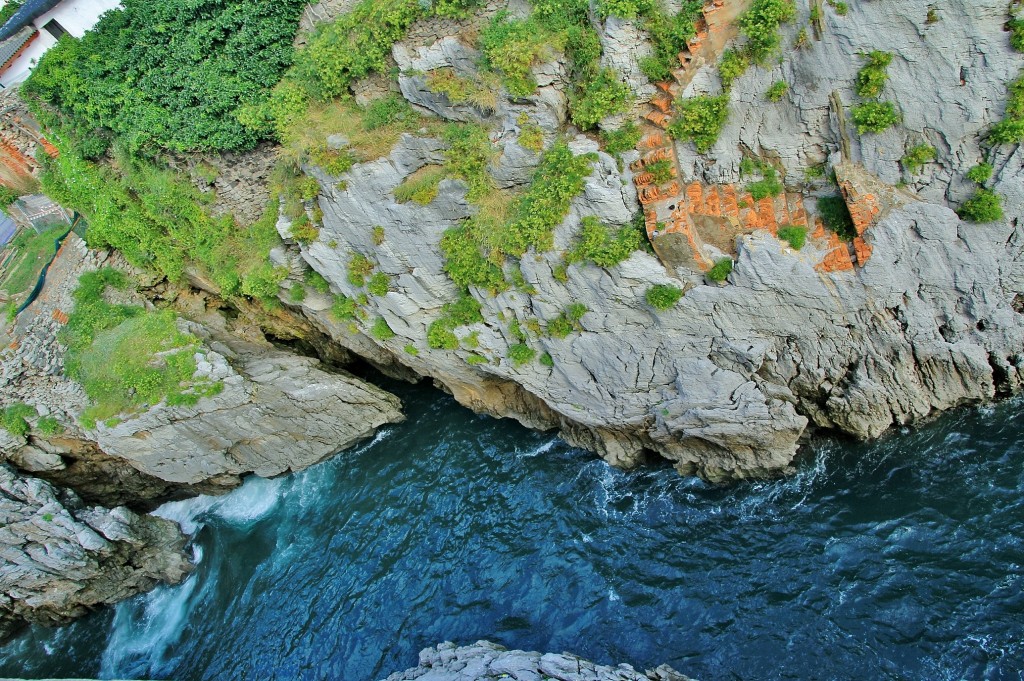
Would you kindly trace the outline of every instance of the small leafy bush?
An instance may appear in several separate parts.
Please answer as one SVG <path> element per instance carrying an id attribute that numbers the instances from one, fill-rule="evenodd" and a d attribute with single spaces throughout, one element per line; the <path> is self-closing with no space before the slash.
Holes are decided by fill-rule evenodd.
<path id="1" fill-rule="evenodd" d="M 642 133 L 638 126 L 630 120 L 617 130 L 602 130 L 599 136 L 604 146 L 604 150 L 609 154 L 616 157 L 625 152 L 635 149 L 642 137 Z"/>
<path id="2" fill-rule="evenodd" d="M 306 297 L 306 289 L 301 283 L 293 283 L 289 289 L 290 299 L 293 303 L 300 303 L 304 301 Z"/>
<path id="3" fill-rule="evenodd" d="M 466 356 L 465 361 L 469 364 L 473 366 L 483 365 L 488 363 L 488 360 L 484 357 L 476 353 L 472 353 Z"/>
<path id="4" fill-rule="evenodd" d="M 649 10 L 652 4 L 653 0 L 598 0 L 597 5 L 597 11 L 599 16 L 603 19 L 612 16 L 628 19 L 634 19 Z"/>
<path id="5" fill-rule="evenodd" d="M 781 40 L 779 33 L 780 24 L 792 20 L 796 13 L 796 9 L 792 0 L 755 0 L 749 9 L 738 18 L 741 33 L 747 38 L 746 49 L 752 61 L 763 65 L 779 47 Z"/>
<path id="6" fill-rule="evenodd" d="M 413 120 L 418 117 L 409 103 L 400 95 L 392 93 L 384 97 L 374 100 L 368 104 L 364 112 L 363 125 L 365 130 L 370 131 L 376 130 L 392 124 Z"/>
<path id="7" fill-rule="evenodd" d="M 970 180 L 979 184 L 982 184 L 986 182 L 992 177 L 994 170 L 993 164 L 984 162 L 973 167 L 967 172 L 966 177 Z"/>
<path id="8" fill-rule="evenodd" d="M 789 89 L 788 83 L 782 79 L 773 83 L 766 92 L 766 98 L 771 101 L 774 102 L 780 101 L 787 93 Z"/>
<path id="9" fill-rule="evenodd" d="M 749 67 L 749 60 L 746 55 L 741 52 L 727 48 L 722 54 L 718 65 L 720 76 L 723 86 L 726 90 L 730 89 L 734 81 L 742 75 Z"/>
<path id="10" fill-rule="evenodd" d="M 957 210 L 958 215 L 965 221 L 977 223 L 985 223 L 998 221 L 1002 219 L 1004 215 L 999 195 L 987 189 L 980 189 Z"/>
<path id="11" fill-rule="evenodd" d="M 888 78 L 887 69 L 893 57 L 891 53 L 875 50 L 867 54 L 867 62 L 859 71 L 856 78 L 856 91 L 859 96 L 867 98 L 877 97 L 881 92 Z"/>
<path id="12" fill-rule="evenodd" d="M 554 361 L 552 357 L 549 352 L 544 352 L 540 357 L 538 361 L 544 366 L 550 368 L 554 367 Z"/>
<path id="13" fill-rule="evenodd" d="M 654 2 L 644 14 L 643 27 L 647 32 L 654 50 L 654 55 L 641 60 L 640 65 L 645 75 L 653 81 L 662 81 L 671 80 L 673 71 L 679 68 L 678 54 L 686 48 L 688 42 L 695 34 L 695 21 L 700 15 L 702 3 L 700 0 L 686 0 L 677 14 L 670 14 L 661 7 L 660 3 Z"/>
<path id="14" fill-rule="evenodd" d="M 307 285 L 315 291 L 321 294 L 326 294 L 330 292 L 330 284 L 321 274 L 311 269 L 304 275 L 304 280 Z"/>
<path id="15" fill-rule="evenodd" d="M 523 343 L 511 345 L 508 351 L 508 357 L 515 365 L 520 366 L 529 362 L 536 356 L 536 351 Z"/>
<path id="16" fill-rule="evenodd" d="M 353 251 L 350 256 L 347 266 L 347 277 L 350 284 L 354 286 L 361 287 L 366 284 L 366 278 L 370 276 L 374 269 L 373 263 L 363 254 Z"/>
<path id="17" fill-rule="evenodd" d="M 920 172 L 924 165 L 936 158 L 936 149 L 928 144 L 920 144 L 907 149 L 901 160 L 901 164 L 906 171 L 913 174 Z"/>
<path id="18" fill-rule="evenodd" d="M 367 289 L 370 294 L 380 297 L 384 296 L 390 291 L 390 277 L 386 274 L 382 272 L 376 272 L 370 279 L 367 285 Z"/>
<path id="19" fill-rule="evenodd" d="M 378 317 L 375 322 L 372 328 L 372 335 L 377 339 L 381 341 L 385 341 L 395 337 L 396 335 L 383 317 Z"/>
<path id="20" fill-rule="evenodd" d="M 762 179 L 745 185 L 747 190 L 755 201 L 780 194 L 784 191 L 784 187 L 778 178 L 776 169 L 769 164 L 764 162 L 755 164 L 762 176 Z"/>
<path id="21" fill-rule="evenodd" d="M 849 9 L 847 3 L 840 0 L 829 0 L 829 4 L 835 11 L 837 15 L 842 16 L 847 15 Z"/>
<path id="22" fill-rule="evenodd" d="M 649 288 L 646 292 L 645 296 L 647 303 L 657 310 L 663 311 L 673 307 L 679 300 L 682 296 L 683 290 L 673 285 L 657 284 Z"/>
<path id="23" fill-rule="evenodd" d="M 36 428 L 40 434 L 47 437 L 51 437 L 60 434 L 64 432 L 64 428 L 57 419 L 51 416 L 46 416 L 39 419 Z"/>
<path id="24" fill-rule="evenodd" d="M 352 319 L 355 317 L 357 308 L 355 300 L 342 294 L 337 294 L 334 298 L 330 312 L 331 317 L 338 322 L 346 319 Z"/>
<path id="25" fill-rule="evenodd" d="M 480 37 L 480 45 L 488 66 L 499 71 L 502 75 L 504 84 L 511 95 L 518 97 L 530 96 L 536 88 L 536 82 L 530 69 L 548 49 L 549 32 L 542 29 L 534 19 L 515 19 L 509 18 L 507 11 L 500 11 L 483 30 Z"/>
<path id="26" fill-rule="evenodd" d="M 547 326 L 547 331 L 550 336 L 554 338 L 565 338 L 573 332 L 573 325 L 563 316 L 559 316 L 549 322 Z"/>
<path id="27" fill-rule="evenodd" d="M 427 336 L 428 345 L 432 348 L 454 350 L 459 348 L 459 341 L 454 332 L 455 328 L 483 321 L 479 302 L 467 293 L 454 302 L 446 304 L 442 309 L 442 316 L 436 320 L 428 327 Z"/>
<path id="28" fill-rule="evenodd" d="M 672 160 L 664 159 L 656 162 L 651 163 L 644 167 L 644 171 L 652 174 L 655 183 L 662 184 L 671 180 L 674 176 L 674 164 Z"/>
<path id="29" fill-rule="evenodd" d="M 520 127 L 520 132 L 518 140 L 519 146 L 539 154 L 543 149 L 544 145 L 544 139 L 543 132 L 539 126 L 531 122 L 527 114 L 522 113 L 517 121 Z"/>
<path id="30" fill-rule="evenodd" d="M 445 169 L 438 166 L 424 166 L 405 179 L 402 184 L 395 188 L 394 193 L 395 198 L 398 203 L 404 203 L 412 201 L 420 205 L 429 205 L 437 196 L 439 184 L 446 174 Z"/>
<path id="31" fill-rule="evenodd" d="M 448 175 L 465 181 L 469 186 L 467 198 L 471 201 L 476 201 L 491 192 L 494 186 L 488 167 L 494 153 L 487 128 L 473 124 L 452 124 L 446 126 L 443 136 L 449 147 L 445 154 L 445 170 Z"/>
<path id="32" fill-rule="evenodd" d="M 27 419 L 37 416 L 36 409 L 24 403 L 15 403 L 0 411 L 0 427 L 7 431 L 12 435 L 16 437 L 26 437 L 32 429 Z"/>
<path id="33" fill-rule="evenodd" d="M 600 69 L 595 77 L 585 84 L 581 91 L 570 98 L 571 117 L 574 124 L 584 130 L 595 127 L 604 118 L 625 112 L 629 108 L 632 92 L 627 84 L 619 80 L 617 73 L 611 68 Z"/>
<path id="34" fill-rule="evenodd" d="M 677 105 L 678 115 L 668 128 L 669 136 L 684 141 L 693 141 L 698 152 L 705 153 L 713 147 L 728 118 L 728 95 L 722 95 L 717 97 L 703 96 L 686 99 Z"/>
<path id="35" fill-rule="evenodd" d="M 403 349 L 409 355 L 414 357 L 419 355 L 419 350 L 415 346 L 411 344 L 406 344 Z"/>
<path id="36" fill-rule="evenodd" d="M 716 282 L 721 282 L 726 280 L 733 268 L 733 261 L 729 258 L 724 258 L 717 261 L 713 267 L 708 271 L 706 275 L 709 280 Z"/>
<path id="37" fill-rule="evenodd" d="M 852 118 L 857 127 L 858 134 L 871 133 L 879 133 L 897 124 L 902 120 L 894 105 L 890 102 L 867 102 L 852 107 Z"/>
<path id="38" fill-rule="evenodd" d="M 1018 143 L 1024 141 L 1024 74 L 1008 85 L 1008 98 L 1005 118 L 994 125 L 989 134 L 989 139 L 998 144 Z"/>
<path id="39" fill-rule="evenodd" d="M 778 231 L 778 237 L 783 240 L 789 243 L 790 247 L 796 250 L 801 250 L 806 241 L 807 232 L 807 228 L 793 225 L 789 225 L 780 228 Z"/>

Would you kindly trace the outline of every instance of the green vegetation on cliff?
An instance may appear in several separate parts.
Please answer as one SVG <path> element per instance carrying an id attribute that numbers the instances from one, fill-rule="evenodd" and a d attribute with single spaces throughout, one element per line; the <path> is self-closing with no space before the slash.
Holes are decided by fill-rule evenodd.
<path id="1" fill-rule="evenodd" d="M 147 311 L 140 307 L 108 303 L 104 296 L 107 288 L 124 289 L 129 285 L 123 273 L 107 268 L 83 275 L 74 294 L 75 306 L 60 340 L 68 346 L 65 362 L 67 375 L 81 383 L 92 403 L 80 417 L 85 428 L 95 428 L 97 421 L 110 421 L 119 415 L 165 401 L 171 406 L 195 404 L 201 397 L 217 393 L 224 387 L 220 382 L 194 378 L 197 368 L 195 354 L 200 348 L 200 341 L 193 335 L 178 329 L 176 315 L 171 311 Z"/>

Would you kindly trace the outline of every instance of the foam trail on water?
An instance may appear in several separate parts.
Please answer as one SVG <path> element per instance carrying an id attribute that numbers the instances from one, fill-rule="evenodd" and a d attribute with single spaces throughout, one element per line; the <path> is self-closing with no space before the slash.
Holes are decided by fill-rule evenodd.
<path id="1" fill-rule="evenodd" d="M 101 660 L 100 677 L 105 678 L 127 678 L 145 676 L 163 664 L 168 649 L 178 641 L 195 602 L 192 597 L 200 580 L 194 574 L 177 586 L 162 585 L 148 593 L 117 605 L 108 643 Z M 197 564 L 202 558 L 202 550 L 195 546 L 193 558 Z"/>

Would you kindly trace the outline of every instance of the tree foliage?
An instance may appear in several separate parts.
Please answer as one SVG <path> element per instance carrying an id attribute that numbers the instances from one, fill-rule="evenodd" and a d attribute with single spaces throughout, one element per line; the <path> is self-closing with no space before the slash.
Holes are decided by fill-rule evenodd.
<path id="1" fill-rule="evenodd" d="M 74 137 L 89 158 L 101 155 L 114 133 L 133 151 L 153 152 L 161 148 L 182 152 L 251 148 L 258 140 L 258 134 L 242 125 L 235 115 L 242 106 L 265 100 L 294 57 L 292 43 L 304 3 L 298 0 L 124 0 L 122 9 L 110 11 L 81 39 L 65 36 L 45 54 L 22 90 L 26 97 L 55 107 L 57 120 Z"/>

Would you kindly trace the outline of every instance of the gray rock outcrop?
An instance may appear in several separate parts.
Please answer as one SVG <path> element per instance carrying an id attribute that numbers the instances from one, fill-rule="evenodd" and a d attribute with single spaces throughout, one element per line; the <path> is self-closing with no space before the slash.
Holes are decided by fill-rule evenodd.
<path id="1" fill-rule="evenodd" d="M 384 681 L 482 681 L 494 679 L 509 679 L 519 681 L 693 681 L 665 664 L 642 673 L 626 663 L 616 666 L 598 665 L 568 653 L 554 654 L 509 650 L 487 641 L 479 641 L 475 644 L 458 647 L 449 641 L 421 651 L 418 666 L 389 676 Z"/>
<path id="2" fill-rule="evenodd" d="M 64 623 L 102 605 L 111 604 L 152 588 L 160 582 L 177 583 L 190 571 L 191 565 L 183 551 L 185 539 L 177 525 L 161 518 L 136 514 L 124 507 L 111 509 L 86 506 L 74 493 L 56 488 L 41 480 L 20 474 L 0 463 L 0 640 L 4 640 L 27 622 L 51 625 Z"/>

